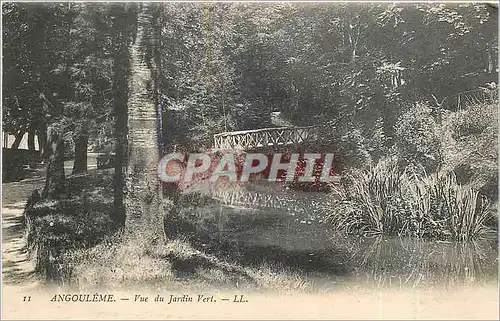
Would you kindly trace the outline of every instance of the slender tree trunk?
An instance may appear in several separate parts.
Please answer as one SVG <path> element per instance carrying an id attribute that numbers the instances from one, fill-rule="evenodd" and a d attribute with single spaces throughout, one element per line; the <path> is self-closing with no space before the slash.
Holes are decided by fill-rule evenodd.
<path id="1" fill-rule="evenodd" d="M 87 156 L 88 140 L 88 136 L 85 134 L 79 134 L 75 140 L 75 157 L 73 169 L 71 174 L 76 174 L 83 173 L 87 172 Z"/>
<path id="2" fill-rule="evenodd" d="M 114 17 L 113 32 L 114 51 L 113 56 L 114 61 L 113 68 L 114 78 L 113 89 L 115 122 L 114 127 L 116 146 L 115 154 L 114 193 L 114 207 L 112 215 L 112 219 L 120 226 L 125 226 L 126 216 L 124 200 L 125 178 L 125 170 L 127 162 L 127 126 L 128 116 L 127 112 L 128 92 L 129 51 L 128 44 L 129 36 L 127 22 L 127 8 L 122 4 L 112 4 L 112 16 Z"/>
<path id="3" fill-rule="evenodd" d="M 158 126 L 157 130 L 158 134 L 158 149 L 161 156 L 165 152 L 165 148 L 163 138 L 163 122 L 162 124 L 163 106 L 162 97 L 160 97 L 160 91 L 159 89 L 161 85 L 160 81 L 160 72 L 162 68 L 162 57 L 161 53 L 160 48 L 162 48 L 162 39 L 161 35 L 163 23 L 162 24 L 161 11 L 162 6 L 153 11 L 154 13 L 152 22 L 153 46 L 153 62 L 152 66 L 153 72 L 153 79 L 155 99 L 155 104 L 157 107 L 157 116 L 158 120 L 157 124 Z"/>
<path id="4" fill-rule="evenodd" d="M 35 152 L 35 132 L 34 130 L 30 130 L 28 133 L 28 140 L 27 138 L 28 150 L 31 152 Z"/>
<path id="5" fill-rule="evenodd" d="M 15 135 L 15 139 L 11 147 L 11 149 L 18 149 L 22 140 L 23 136 L 24 138 L 25 131 L 21 130 L 19 130 Z"/>
<path id="6" fill-rule="evenodd" d="M 47 137 L 45 125 L 42 129 L 41 127 L 37 132 L 38 141 L 39 149 L 39 155 L 42 161 L 43 161 L 46 159 L 47 141 Z"/>
<path id="7" fill-rule="evenodd" d="M 28 132 L 28 137 L 27 141 L 29 153 L 29 165 L 31 168 L 35 167 L 36 161 L 35 141 L 35 130 L 31 128 L 30 129 Z"/>
<path id="8" fill-rule="evenodd" d="M 118 225 L 123 227 L 125 225 L 126 217 L 124 200 L 125 178 L 125 172 L 124 168 L 126 165 L 126 136 L 122 133 L 126 133 L 126 127 L 123 129 L 123 120 L 118 120 L 117 118 L 115 125 L 115 130 L 116 148 L 115 152 L 116 156 L 115 161 L 114 186 L 114 209 L 112 217 L 113 219 Z M 121 117 L 126 119 L 126 113 Z"/>
<path id="9" fill-rule="evenodd" d="M 52 128 L 49 133 L 49 141 L 47 145 L 48 160 L 45 186 L 42 195 L 43 198 L 54 199 L 59 197 L 64 190 L 65 184 L 64 159 L 64 141 L 62 138 L 62 133 L 58 130 Z"/>

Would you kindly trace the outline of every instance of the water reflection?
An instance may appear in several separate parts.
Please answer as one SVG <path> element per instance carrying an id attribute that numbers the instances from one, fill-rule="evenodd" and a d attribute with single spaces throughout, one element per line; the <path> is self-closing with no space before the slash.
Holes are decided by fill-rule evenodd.
<path id="1" fill-rule="evenodd" d="M 419 239 L 420 238 L 375 238 L 371 239 L 363 238 L 356 239 L 336 236 L 330 239 L 336 248 L 346 249 L 350 254 L 347 264 L 352 265 L 354 278 L 361 282 L 373 283 L 379 286 L 412 286 L 443 285 L 447 286 L 481 284 L 498 280 L 498 247 L 495 240 L 484 240 L 464 243 Z"/>
<path id="2" fill-rule="evenodd" d="M 320 288 L 335 288 L 363 283 L 369 286 L 416 287 L 436 285 L 440 286 L 479 285 L 498 281 L 498 249 L 497 236 L 492 240 L 481 240 L 465 243 L 424 239 L 411 237 L 373 238 L 348 237 L 332 233 L 332 226 L 322 220 L 318 204 L 324 201 L 324 195 L 319 193 L 300 193 L 284 190 L 274 191 L 276 186 L 259 184 L 247 187 L 248 200 L 237 187 L 230 190 L 218 200 L 207 196 L 197 201 L 189 199 L 178 213 L 169 216 L 165 227 L 171 237 L 180 236 L 186 238 L 200 250 L 238 264 L 257 267 L 263 264 L 272 267 L 289 269 L 311 280 Z M 266 196 L 264 198 L 254 197 L 253 193 Z"/>

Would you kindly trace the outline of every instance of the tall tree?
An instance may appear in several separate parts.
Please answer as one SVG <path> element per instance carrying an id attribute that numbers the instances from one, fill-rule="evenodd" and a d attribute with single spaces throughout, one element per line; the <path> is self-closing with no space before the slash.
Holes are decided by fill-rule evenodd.
<path id="1" fill-rule="evenodd" d="M 39 95 L 45 110 L 50 114 L 52 123 L 48 128 L 47 136 L 48 140 L 46 147 L 48 157 L 46 167 L 46 179 L 44 188 L 42 194 L 42 198 L 53 199 L 61 198 L 65 190 L 64 152 L 64 134 L 68 126 L 67 120 L 63 115 L 63 107 L 55 98 L 52 103 L 43 93 Z"/>
<path id="2" fill-rule="evenodd" d="M 124 199 L 125 177 L 125 170 L 127 162 L 127 127 L 128 111 L 127 107 L 128 99 L 128 78 L 130 71 L 129 36 L 129 29 L 128 22 L 130 6 L 129 4 L 112 3 L 110 7 L 111 30 L 112 46 L 113 70 L 113 107 L 115 122 L 114 130 L 116 143 L 115 157 L 114 190 L 114 209 L 112 215 L 115 222 L 121 226 L 125 226 L 126 216 Z"/>
<path id="3" fill-rule="evenodd" d="M 154 11 L 151 4 L 145 3 L 141 5 L 138 15 L 136 10 L 130 11 L 129 18 L 130 27 L 137 27 L 135 36 L 131 37 L 133 43 L 130 47 L 130 94 L 128 104 L 128 161 L 126 182 L 127 186 L 127 196 L 125 202 L 127 217 L 127 225 L 134 229 L 141 226 L 151 232 L 154 239 L 160 240 L 165 237 L 163 229 L 163 214 L 160 209 L 161 189 L 156 173 L 159 159 L 159 149 L 157 144 L 158 128 L 158 122 L 156 104 L 156 97 L 153 73 L 154 57 L 149 56 L 149 62 L 146 53 L 146 49 L 154 40 L 147 31 L 153 29 L 151 25 Z"/>

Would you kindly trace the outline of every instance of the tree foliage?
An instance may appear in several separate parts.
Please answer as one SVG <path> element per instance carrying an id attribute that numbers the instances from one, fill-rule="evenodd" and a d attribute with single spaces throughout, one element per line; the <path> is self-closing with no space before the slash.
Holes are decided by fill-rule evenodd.
<path id="1" fill-rule="evenodd" d="M 202 149 L 211 148 L 214 133 L 225 131 L 271 127 L 271 112 L 278 111 L 294 125 L 330 125 L 333 139 L 342 155 L 355 154 L 364 159 L 375 159 L 395 144 L 402 144 L 396 138 L 406 125 L 397 125 L 398 120 L 419 101 L 431 107 L 447 96 L 498 80 L 497 9 L 485 4 L 465 3 L 461 4 L 325 3 L 150 3 L 152 18 L 142 48 L 154 80 L 149 89 L 163 111 L 163 132 L 168 148 Z M 135 35 L 134 27 L 139 7 L 91 3 L 3 3 L 3 127 L 13 133 L 36 132 L 46 140 L 47 129 L 58 129 L 66 143 L 74 141 L 77 148 L 115 143 L 116 94 L 125 92 L 126 81 L 117 79 L 116 60 Z M 120 31 L 116 31 L 118 15 L 123 19 Z"/>

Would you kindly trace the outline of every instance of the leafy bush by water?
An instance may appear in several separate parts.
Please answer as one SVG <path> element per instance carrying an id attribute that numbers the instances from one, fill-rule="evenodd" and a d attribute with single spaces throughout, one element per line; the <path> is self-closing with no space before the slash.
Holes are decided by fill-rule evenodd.
<path id="1" fill-rule="evenodd" d="M 395 129 L 395 149 L 399 159 L 400 165 L 405 166 L 423 166 L 429 172 L 434 172 L 442 163 L 442 152 L 441 141 L 442 139 L 437 131 L 437 125 L 433 115 L 433 111 L 431 107 L 422 103 L 417 103 L 400 117 Z"/>
<path id="2" fill-rule="evenodd" d="M 439 135 L 443 149 L 443 169 L 449 170 L 453 170 L 457 175 L 458 182 L 462 184 L 470 184 L 474 186 L 494 201 L 498 199 L 498 104 L 481 104 L 483 105 L 472 106 L 465 110 L 448 114 L 443 117 L 443 121 L 439 131 Z"/>

